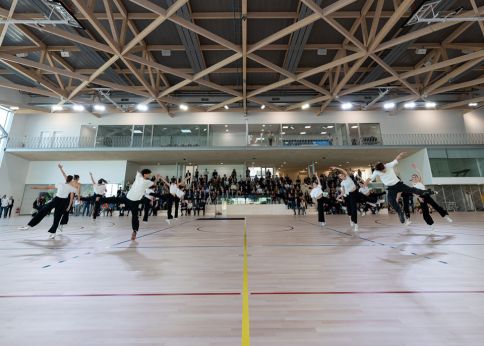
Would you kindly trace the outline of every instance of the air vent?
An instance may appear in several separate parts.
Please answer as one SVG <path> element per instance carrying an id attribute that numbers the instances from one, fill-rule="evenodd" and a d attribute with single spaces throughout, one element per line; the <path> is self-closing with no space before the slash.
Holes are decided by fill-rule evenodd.
<path id="1" fill-rule="evenodd" d="M 274 97 L 270 100 L 274 101 L 278 101 L 281 99 L 277 97 Z"/>
<path id="2" fill-rule="evenodd" d="M 129 99 L 127 98 L 123 98 L 122 97 L 121 102 L 129 102 Z"/>

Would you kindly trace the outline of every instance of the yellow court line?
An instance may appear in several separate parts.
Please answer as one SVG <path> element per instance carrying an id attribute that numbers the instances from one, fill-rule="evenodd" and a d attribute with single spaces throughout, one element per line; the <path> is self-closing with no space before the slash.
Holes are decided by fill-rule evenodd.
<path id="1" fill-rule="evenodd" d="M 242 301 L 242 331 L 241 346 L 250 346 L 250 329 L 249 306 L 248 278 L 248 271 L 247 248 L 247 232 L 246 219 L 244 222 L 244 245 L 243 268 L 243 278 Z"/>

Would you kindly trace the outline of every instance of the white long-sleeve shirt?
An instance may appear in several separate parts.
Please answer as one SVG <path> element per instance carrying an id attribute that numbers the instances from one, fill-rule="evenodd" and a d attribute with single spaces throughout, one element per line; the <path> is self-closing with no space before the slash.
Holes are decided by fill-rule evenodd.
<path id="1" fill-rule="evenodd" d="M 391 162 L 386 164 L 385 165 L 385 172 L 383 172 L 375 170 L 371 176 L 371 181 L 375 180 L 378 175 L 385 186 L 394 186 L 400 181 L 397 176 L 394 170 L 394 165 L 395 167 L 398 163 L 397 159 Z"/>

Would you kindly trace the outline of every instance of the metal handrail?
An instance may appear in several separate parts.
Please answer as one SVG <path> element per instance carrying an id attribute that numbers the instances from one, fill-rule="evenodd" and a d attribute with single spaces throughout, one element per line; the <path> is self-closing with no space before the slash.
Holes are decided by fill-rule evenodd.
<path id="1" fill-rule="evenodd" d="M 9 137 L 7 142 L 6 149 L 34 149 L 38 150 L 96 148 L 151 148 L 174 147 L 217 147 L 209 144 L 205 136 L 185 136 L 175 135 L 173 136 L 154 136 L 147 138 L 126 136 L 92 137 Z M 379 138 L 373 136 L 356 138 L 351 138 L 343 146 L 350 146 L 355 145 L 360 146 L 381 145 L 385 146 L 412 145 L 430 146 L 435 145 L 484 145 L 484 133 L 448 133 L 446 134 L 384 134 Z M 337 141 L 333 141 L 332 138 L 314 135 L 286 136 L 273 142 L 272 147 L 319 146 L 341 146 Z"/>

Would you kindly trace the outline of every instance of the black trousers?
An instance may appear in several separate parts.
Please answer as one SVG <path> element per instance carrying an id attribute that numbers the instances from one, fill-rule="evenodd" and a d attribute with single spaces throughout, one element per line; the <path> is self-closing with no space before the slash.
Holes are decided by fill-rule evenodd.
<path id="1" fill-rule="evenodd" d="M 29 226 L 33 227 L 37 225 L 55 208 L 54 215 L 54 220 L 52 225 L 48 232 L 52 233 L 56 233 L 56 231 L 63 215 L 67 208 L 69 204 L 69 198 L 63 198 L 55 197 L 53 200 L 43 206 L 36 215 L 32 218 L 28 224 Z"/>
<path id="2" fill-rule="evenodd" d="M 135 201 L 133 201 L 125 197 L 119 199 L 119 201 L 125 204 L 127 210 L 131 211 L 132 217 L 131 221 L 132 225 L 132 230 L 136 233 L 139 229 L 139 205 L 141 202 L 141 200 Z"/>
<path id="3" fill-rule="evenodd" d="M 143 221 L 146 222 L 148 221 L 149 214 L 151 206 L 151 200 L 145 197 L 143 197 L 142 202 L 144 210 L 144 212 Z"/>
<path id="4" fill-rule="evenodd" d="M 318 199 L 317 200 L 317 204 L 318 218 L 318 222 L 325 222 L 324 209 L 324 198 L 322 197 Z"/>
<path id="5" fill-rule="evenodd" d="M 167 210 L 167 218 L 169 219 L 173 219 L 172 211 L 174 199 L 175 198 L 173 195 L 169 194 L 167 196 L 166 194 Z"/>
<path id="6" fill-rule="evenodd" d="M 439 205 L 429 196 L 422 197 L 423 201 L 420 203 L 424 220 L 428 225 L 432 225 L 434 222 L 430 214 L 429 208 L 428 205 L 430 204 L 436 212 L 437 211 L 444 218 L 447 214 L 448 216 L 448 211 L 443 208 Z"/>
<path id="7" fill-rule="evenodd" d="M 178 213 L 180 201 L 180 200 L 181 199 L 176 196 L 174 196 L 173 201 L 174 199 L 174 204 L 175 208 L 174 213 L 175 214 L 174 217 L 177 218 L 178 218 Z"/>
<path id="8" fill-rule="evenodd" d="M 347 213 L 350 217 L 352 222 L 356 224 L 357 224 L 357 215 L 358 211 L 357 209 L 358 199 L 359 201 L 358 196 L 359 192 L 355 191 L 348 193 L 348 196 L 345 197 L 346 209 L 347 207 Z"/>
<path id="9" fill-rule="evenodd" d="M 93 198 L 94 205 L 93 214 L 92 212 L 93 219 L 96 219 L 98 215 L 99 217 L 101 206 L 102 201 L 100 200 L 104 197 L 103 196 L 98 194 L 94 194 L 92 198 Z"/>
<path id="10" fill-rule="evenodd" d="M 12 206 L 9 206 L 8 209 L 8 217 L 10 218 L 11 217 L 11 213 L 13 208 L 13 204 Z"/>
<path id="11" fill-rule="evenodd" d="M 401 224 L 405 222 L 405 215 L 396 199 L 396 197 L 399 192 L 406 193 L 415 194 L 419 196 L 427 195 L 428 191 L 415 188 L 409 186 L 400 181 L 396 184 L 387 188 L 388 194 L 388 201 L 389 203 L 399 216 Z"/>

